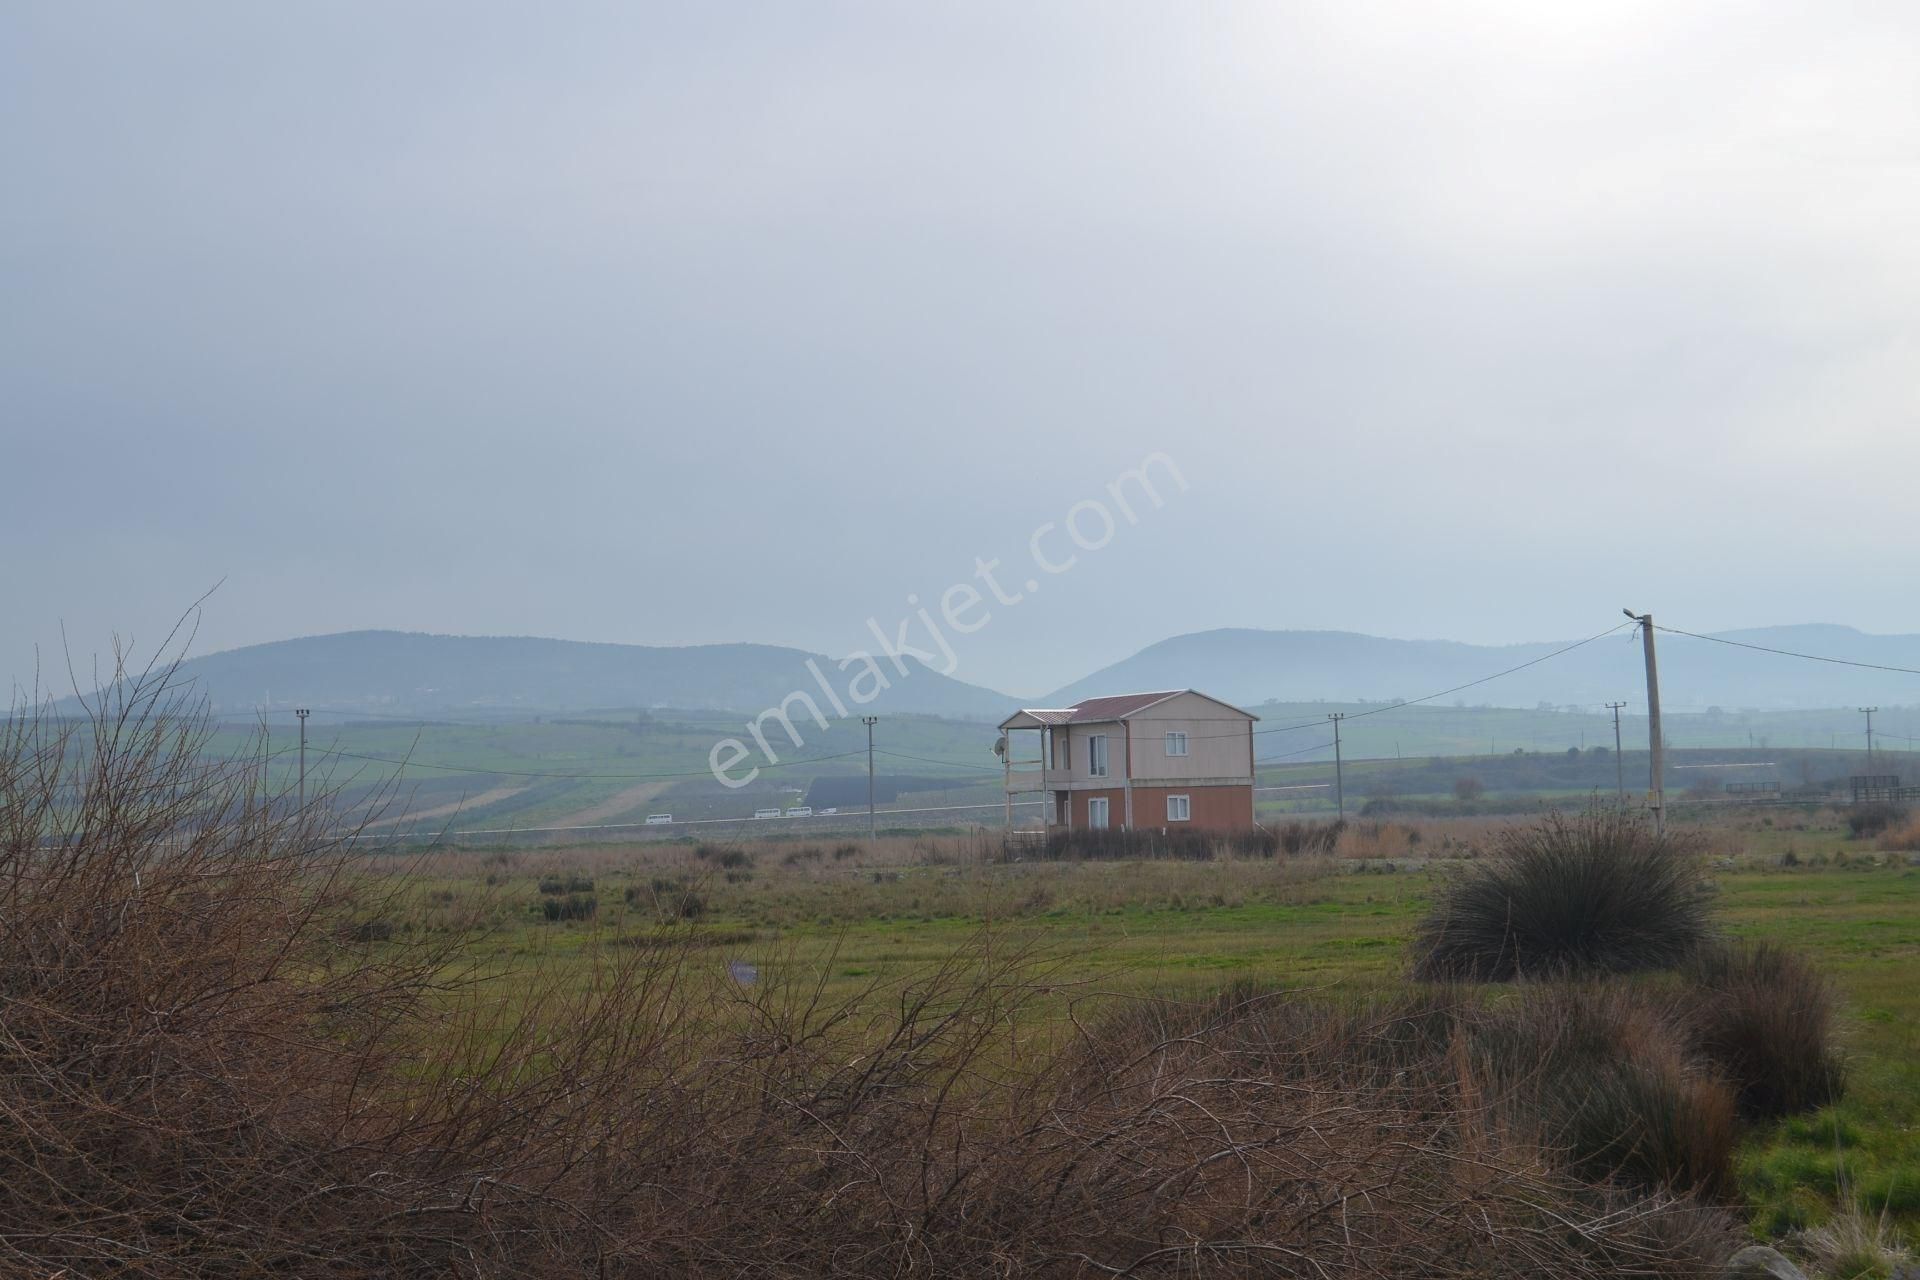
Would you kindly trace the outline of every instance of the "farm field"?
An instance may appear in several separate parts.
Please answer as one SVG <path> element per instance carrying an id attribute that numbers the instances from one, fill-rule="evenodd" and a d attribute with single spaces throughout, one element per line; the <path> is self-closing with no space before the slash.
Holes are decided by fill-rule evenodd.
<path id="1" fill-rule="evenodd" d="M 841 817 L 808 820 L 804 833 L 854 833 L 864 828 L 866 768 L 865 734 L 860 724 L 830 719 L 824 732 L 801 715 L 805 743 L 790 749 L 777 724 L 768 727 L 778 760 L 738 791 L 722 787 L 706 770 L 714 742 L 747 732 L 739 713 L 720 711 L 611 711 L 495 720 L 332 719 L 318 712 L 308 726 L 309 779 L 339 813 L 369 815 L 372 836 L 418 842 L 466 831 L 524 843 L 529 834 L 569 839 L 568 829 L 605 829 L 601 838 L 623 839 L 651 813 L 671 813 L 678 822 L 717 826 L 721 836 L 760 836 L 766 831 L 732 827 L 762 808 L 838 808 Z M 1570 711 L 1354 705 L 1355 724 L 1347 739 L 1345 790 L 1349 815 L 1535 811 L 1547 804 L 1578 806 L 1591 797 L 1645 784 L 1645 752 L 1629 749 L 1617 765 L 1588 714 Z M 1003 821 L 991 725 L 903 714 L 885 719 L 875 742 L 876 793 L 880 809 L 903 811 L 882 825 L 954 829 Z M 1671 716 L 1668 788 L 1674 800 L 1718 801 L 1732 782 L 1832 786 L 1867 768 L 1863 753 L 1826 747 L 1754 745 L 1753 715 Z M 1322 741 L 1325 709 L 1349 704 L 1302 704 L 1260 707 L 1258 812 L 1265 818 L 1332 813 L 1336 806 L 1330 742 Z M 261 759 L 273 787 L 291 794 L 298 772 L 297 729 L 276 714 L 263 740 L 258 724 L 227 721 L 210 744 L 211 755 Z M 1909 775 L 1908 751 L 1882 752 L 1875 768 Z M 1455 793 L 1464 784 L 1479 798 L 1463 805 Z"/>
<path id="2" fill-rule="evenodd" d="M 427 860 L 402 928 L 434 929 L 485 920 L 484 957 L 501 969 L 586 965 L 620 939 L 666 926 L 706 939 L 711 963 L 765 981 L 817 982 L 828 1002 L 924 973 L 990 936 L 1003 945 L 1038 945 L 1054 963 L 1052 992 L 1039 1008 L 1062 1034 L 1100 1007 L 1150 996 L 1206 997 L 1231 982 L 1322 993 L 1372 993 L 1405 984 L 1411 929 L 1437 887 L 1461 862 L 1432 852 L 1460 853 L 1482 845 L 1497 821 L 1353 824 L 1333 856 L 1243 860 L 1004 863 L 986 838 L 884 839 L 874 844 L 793 841 L 435 855 Z M 1843 1100 L 1814 1113 L 1754 1126 L 1743 1135 L 1739 1190 L 1755 1234 L 1770 1239 L 1826 1221 L 1838 1204 L 1850 1201 L 1920 1247 L 1920 871 L 1905 852 L 1850 838 L 1836 812 L 1727 818 L 1700 829 L 1715 858 L 1716 915 L 1727 934 L 1800 948 L 1841 987 L 1849 1085 Z M 590 917 L 549 921 L 550 903 L 591 898 Z"/>

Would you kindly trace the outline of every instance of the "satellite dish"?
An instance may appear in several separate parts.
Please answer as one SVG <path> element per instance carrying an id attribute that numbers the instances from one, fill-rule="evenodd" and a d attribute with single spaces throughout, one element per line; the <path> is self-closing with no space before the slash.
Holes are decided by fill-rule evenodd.
<path id="1" fill-rule="evenodd" d="M 996 740 L 993 747 L 994 753 L 998 756 L 1004 758 L 1007 752 L 1007 739 L 1006 735 L 1002 734 Z"/>

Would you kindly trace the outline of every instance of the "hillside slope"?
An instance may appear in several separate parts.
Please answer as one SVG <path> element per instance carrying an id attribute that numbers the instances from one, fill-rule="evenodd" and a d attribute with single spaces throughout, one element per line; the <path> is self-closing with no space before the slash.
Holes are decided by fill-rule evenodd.
<path id="1" fill-rule="evenodd" d="M 223 713 L 240 713 L 265 704 L 396 714 L 642 707 L 710 708 L 757 712 L 803 689 L 832 717 L 833 709 L 804 664 L 810 656 L 845 700 L 848 679 L 829 658 L 786 647 L 746 644 L 663 647 L 589 643 L 529 637 L 468 637 L 385 631 L 357 631 L 261 644 L 189 659 L 179 671 Z M 914 712 L 960 719 L 998 720 L 1013 701 L 993 691 L 948 678 L 912 662 L 905 678 L 882 659 L 891 687 L 864 708 L 889 712 Z"/>

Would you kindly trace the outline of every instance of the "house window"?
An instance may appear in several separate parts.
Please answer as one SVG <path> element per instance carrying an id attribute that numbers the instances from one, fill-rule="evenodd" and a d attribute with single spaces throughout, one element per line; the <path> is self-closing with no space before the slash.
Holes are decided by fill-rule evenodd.
<path id="1" fill-rule="evenodd" d="M 1170 757 L 1184 757 L 1189 754 L 1188 745 L 1188 736 L 1187 732 L 1170 731 L 1165 734 L 1165 754 Z"/>
<path id="2" fill-rule="evenodd" d="M 1106 735 L 1093 735 L 1088 738 L 1089 750 L 1089 772 L 1092 777 L 1108 776 L 1108 740 Z"/>
<path id="3" fill-rule="evenodd" d="M 1099 830 L 1106 829 L 1109 825 L 1109 816 L 1110 800 L 1104 797 L 1093 797 L 1088 799 L 1088 824 L 1090 829 Z"/>
<path id="4" fill-rule="evenodd" d="M 1171 822 L 1185 822 L 1190 820 L 1190 796 L 1185 794 L 1169 795 L 1166 800 L 1167 820 Z"/>

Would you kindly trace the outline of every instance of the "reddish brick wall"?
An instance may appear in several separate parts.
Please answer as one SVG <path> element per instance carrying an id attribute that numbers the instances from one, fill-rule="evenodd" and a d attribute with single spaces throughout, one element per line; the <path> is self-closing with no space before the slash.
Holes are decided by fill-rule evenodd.
<path id="1" fill-rule="evenodd" d="M 1213 830 L 1244 830 L 1252 827 L 1254 820 L 1253 789 L 1249 786 L 1217 786 L 1136 787 L 1133 792 L 1133 826 L 1142 829 L 1188 827 Z M 1167 822 L 1166 800 L 1168 795 L 1189 795 L 1191 817 L 1187 823 Z"/>
<path id="2" fill-rule="evenodd" d="M 1088 799 L 1096 797 L 1105 797 L 1110 801 L 1108 828 L 1119 829 L 1125 825 L 1125 793 L 1123 789 L 1112 789 L 1077 791 L 1071 792 L 1071 828 L 1076 831 L 1090 830 Z"/>
<path id="3" fill-rule="evenodd" d="M 1196 829 L 1221 830 L 1246 830 L 1255 823 L 1252 786 L 1135 787 L 1132 793 L 1132 826 L 1138 830 L 1185 826 Z M 1109 800 L 1109 828 L 1118 829 L 1127 825 L 1126 792 L 1123 788 L 1070 791 L 1071 828 L 1076 831 L 1090 830 L 1088 799 L 1101 796 Z M 1189 795 L 1191 816 L 1187 823 L 1169 823 L 1166 818 L 1166 797 L 1179 794 Z"/>

